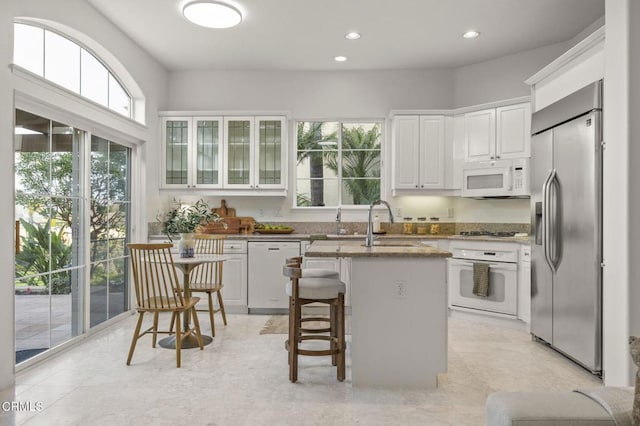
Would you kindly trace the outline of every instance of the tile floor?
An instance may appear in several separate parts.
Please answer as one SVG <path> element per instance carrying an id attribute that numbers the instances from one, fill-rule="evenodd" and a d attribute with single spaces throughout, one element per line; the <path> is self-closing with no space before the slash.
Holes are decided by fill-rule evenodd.
<path id="1" fill-rule="evenodd" d="M 342 383 L 335 381 L 335 371 L 324 357 L 301 359 L 298 384 L 288 382 L 287 362 L 283 344 L 286 335 L 259 335 L 268 315 L 230 315 L 228 327 L 218 327 L 214 342 L 202 350 L 183 350 L 182 369 L 175 369 L 175 351 L 150 347 L 150 335 L 139 340 L 131 367 L 125 361 L 135 320 L 134 316 L 121 321 L 42 363 L 17 374 L 15 387 L 0 394 L 0 400 L 32 404 L 33 411 L 0 412 L 0 424 L 19 425 L 257 425 L 484 425 L 485 398 L 493 391 L 558 391 L 601 386 L 600 381 L 551 350 L 531 341 L 528 333 L 515 322 L 499 321 L 456 313 L 449 318 L 449 372 L 440 376 L 438 389 L 425 391 L 353 389 L 349 380 L 350 368 L 347 360 L 347 380 Z M 209 332 L 208 321 L 203 321 L 204 332 Z M 43 404 L 39 412 L 36 404 Z"/>

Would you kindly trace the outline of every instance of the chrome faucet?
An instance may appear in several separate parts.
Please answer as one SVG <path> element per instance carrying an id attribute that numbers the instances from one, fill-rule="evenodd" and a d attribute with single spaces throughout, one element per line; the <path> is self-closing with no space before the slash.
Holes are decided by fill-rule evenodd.
<path id="1" fill-rule="evenodd" d="M 382 204 L 386 206 L 388 210 L 390 223 L 394 224 L 394 219 L 392 211 L 390 205 L 384 200 L 379 199 L 374 201 L 370 204 L 368 214 L 368 220 L 367 235 L 365 241 L 365 246 L 370 248 L 373 244 L 373 238 L 372 211 L 374 206 Z"/>
<path id="2" fill-rule="evenodd" d="M 337 207 L 336 222 L 336 235 L 340 235 L 341 227 L 341 207 L 339 206 Z"/>

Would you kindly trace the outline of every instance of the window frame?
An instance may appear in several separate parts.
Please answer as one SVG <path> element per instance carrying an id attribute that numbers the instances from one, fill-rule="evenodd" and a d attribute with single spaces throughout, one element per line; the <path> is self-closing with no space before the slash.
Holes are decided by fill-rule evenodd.
<path id="1" fill-rule="evenodd" d="M 339 207 L 348 210 L 368 210 L 369 204 L 343 204 L 342 186 L 343 182 L 342 170 L 343 166 L 342 129 L 343 125 L 352 123 L 361 124 L 378 124 L 380 131 L 380 199 L 386 199 L 388 183 L 388 174 L 385 167 L 386 163 L 386 158 L 390 148 L 390 139 L 387 133 L 387 120 L 384 118 L 367 118 L 299 118 L 292 120 L 292 133 L 294 136 L 292 146 L 293 153 L 292 158 L 293 167 L 291 173 L 293 182 L 292 187 L 292 203 L 291 210 L 299 212 L 326 211 L 334 211 Z M 298 136 L 297 132 L 298 124 L 308 122 L 333 122 L 338 123 L 339 134 L 338 135 L 338 175 L 337 179 L 338 183 L 338 202 L 336 205 L 314 206 L 297 206 L 298 182 L 298 177 L 297 173 L 298 165 L 297 159 L 298 149 Z"/>

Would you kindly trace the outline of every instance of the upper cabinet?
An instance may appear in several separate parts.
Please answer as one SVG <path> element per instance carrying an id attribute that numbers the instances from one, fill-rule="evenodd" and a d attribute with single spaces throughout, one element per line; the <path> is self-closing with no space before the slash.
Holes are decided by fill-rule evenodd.
<path id="1" fill-rule="evenodd" d="M 465 147 L 465 161 L 484 161 L 498 159 L 530 157 L 530 126 L 531 112 L 529 103 L 522 103 L 513 105 L 470 112 L 465 114 L 465 135 L 464 139 Z"/>
<path id="2" fill-rule="evenodd" d="M 454 177 L 455 161 L 453 117 L 442 115 L 411 115 L 399 114 L 393 116 L 393 136 L 392 191 L 411 192 L 415 193 L 430 190 L 445 190 L 456 189 Z"/>
<path id="3" fill-rule="evenodd" d="M 445 117 L 440 115 L 430 116 L 407 115 L 394 117 L 394 157 L 393 189 L 444 189 L 444 174 L 445 158 L 444 154 L 445 134 Z"/>
<path id="4" fill-rule="evenodd" d="M 226 151 L 224 156 L 226 169 L 224 187 L 230 189 L 285 189 L 286 151 L 286 143 L 284 137 L 286 133 L 286 121 L 284 117 L 274 117 L 263 116 L 259 117 L 224 117 Z"/>
<path id="5" fill-rule="evenodd" d="M 224 190 L 226 194 L 267 195 L 286 195 L 286 137 L 287 133 L 286 118 L 282 116 L 226 116 L 224 117 L 163 117 L 162 124 L 163 156 L 162 154 L 163 188 L 196 189 L 215 189 Z"/>
<path id="6" fill-rule="evenodd" d="M 163 169 L 162 188 L 220 188 L 222 184 L 221 174 L 222 164 L 222 117 L 163 117 L 162 124 L 163 153 L 162 158 Z"/>

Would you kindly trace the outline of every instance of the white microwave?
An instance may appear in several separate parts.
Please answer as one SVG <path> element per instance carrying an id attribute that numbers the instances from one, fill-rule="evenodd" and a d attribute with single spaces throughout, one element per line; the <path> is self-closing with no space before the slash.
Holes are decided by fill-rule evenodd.
<path id="1" fill-rule="evenodd" d="M 463 170 L 462 197 L 484 198 L 497 197 L 526 197 L 530 195 L 529 179 L 530 169 L 530 160 L 527 158 L 513 159 L 497 160 L 477 162 L 467 162 L 463 164 Z"/>

